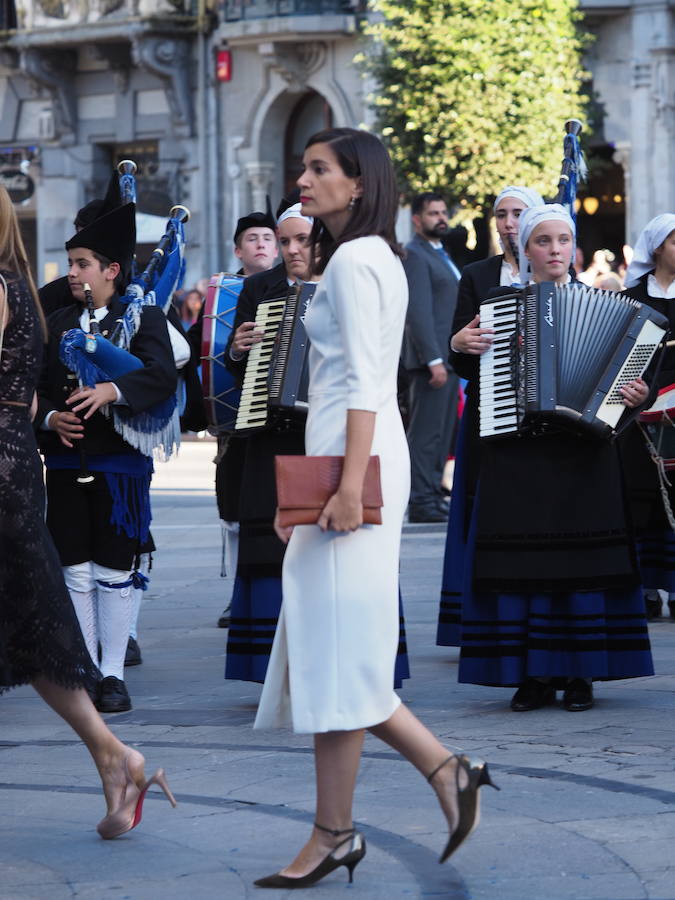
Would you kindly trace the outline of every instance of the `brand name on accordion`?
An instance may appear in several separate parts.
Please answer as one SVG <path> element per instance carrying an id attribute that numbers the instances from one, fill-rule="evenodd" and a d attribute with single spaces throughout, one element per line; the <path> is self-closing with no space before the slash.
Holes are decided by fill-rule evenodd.
<path id="1" fill-rule="evenodd" d="M 546 301 L 546 309 L 545 322 L 551 327 L 553 326 L 552 303 L 552 297 L 549 296 Z"/>

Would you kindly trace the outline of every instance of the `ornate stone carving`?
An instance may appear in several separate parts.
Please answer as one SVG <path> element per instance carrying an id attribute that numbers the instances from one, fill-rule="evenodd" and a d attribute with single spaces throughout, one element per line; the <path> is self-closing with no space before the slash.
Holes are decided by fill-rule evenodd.
<path id="1" fill-rule="evenodd" d="M 193 0 L 15 0 L 19 19 L 22 28 L 29 29 L 37 27 L 59 27 L 66 23 L 75 26 L 94 23 L 115 18 L 122 20 L 128 17 L 162 19 L 178 16 L 182 17 L 194 15 Z"/>
<path id="2" fill-rule="evenodd" d="M 63 1 L 64 0 L 37 0 L 38 5 L 44 13 L 46 15 L 54 18 L 63 19 L 68 18 L 68 11 Z"/>
<path id="3" fill-rule="evenodd" d="M 100 13 L 102 17 L 104 17 L 118 10 L 126 4 L 126 0 L 99 0 Z"/>
<path id="4" fill-rule="evenodd" d="M 29 48 L 21 51 L 21 68 L 26 76 L 38 85 L 47 89 L 52 100 L 55 122 L 55 131 L 58 136 L 63 136 L 67 133 L 75 134 L 77 122 L 76 95 L 72 82 L 76 67 L 76 61 L 73 54 L 62 50 L 49 50 L 34 48 Z"/>
<path id="5" fill-rule="evenodd" d="M 324 64 L 327 53 L 327 45 L 323 42 L 317 41 L 309 43 L 275 43 L 271 42 L 261 43 L 258 48 L 260 53 L 274 71 L 278 72 L 288 85 L 288 90 L 294 92 L 304 92 L 307 88 L 307 82 L 310 76 Z"/>
<path id="6" fill-rule="evenodd" d="M 276 168 L 275 163 L 254 161 L 245 163 L 246 178 L 250 186 L 251 192 L 252 208 L 255 210 L 266 210 L 266 195 L 270 192 L 270 187 Z"/>
<path id="7" fill-rule="evenodd" d="M 625 174 L 630 170 L 630 144 L 626 142 L 617 142 L 612 156 L 613 161 L 623 167 Z"/>
<path id="8" fill-rule="evenodd" d="M 132 50 L 134 61 L 162 79 L 174 124 L 185 126 L 191 136 L 194 132 L 193 108 L 191 100 L 189 80 L 190 62 L 190 40 L 163 36 L 140 36 L 134 38 Z"/>
<path id="9" fill-rule="evenodd" d="M 671 48 L 660 48 L 654 51 L 655 62 L 654 69 L 653 98 L 654 102 L 655 116 L 666 129 L 670 136 L 675 132 L 675 50 Z"/>

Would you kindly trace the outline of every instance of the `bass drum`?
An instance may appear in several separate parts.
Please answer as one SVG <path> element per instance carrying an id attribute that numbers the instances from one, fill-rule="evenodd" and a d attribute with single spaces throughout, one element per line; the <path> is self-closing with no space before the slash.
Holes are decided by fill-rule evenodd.
<path id="1" fill-rule="evenodd" d="M 646 429 L 658 459 L 662 460 L 663 468 L 667 471 L 675 470 L 675 383 L 660 389 L 656 400 L 652 407 L 640 413 L 639 421 Z M 651 446 L 649 451 L 653 452 Z"/>
<path id="2" fill-rule="evenodd" d="M 212 434 L 228 433 L 234 430 L 241 391 L 236 385 L 234 377 L 225 366 L 225 350 L 233 327 L 238 299 L 243 285 L 243 277 L 227 273 L 217 273 L 210 278 L 204 308 L 202 327 L 201 380 L 209 429 Z"/>

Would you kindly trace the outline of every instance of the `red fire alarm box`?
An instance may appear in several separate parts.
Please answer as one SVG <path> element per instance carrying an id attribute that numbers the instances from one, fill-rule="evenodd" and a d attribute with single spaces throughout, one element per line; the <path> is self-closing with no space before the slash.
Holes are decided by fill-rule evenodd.
<path id="1" fill-rule="evenodd" d="M 219 82 L 227 82 L 231 81 L 232 71 L 232 67 L 231 52 L 228 50 L 218 50 L 216 56 L 216 77 Z"/>

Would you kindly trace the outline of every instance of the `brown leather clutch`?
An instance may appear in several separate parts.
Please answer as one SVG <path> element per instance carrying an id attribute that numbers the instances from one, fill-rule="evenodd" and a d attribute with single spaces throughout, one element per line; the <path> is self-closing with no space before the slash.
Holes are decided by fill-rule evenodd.
<path id="1" fill-rule="evenodd" d="M 275 467 L 279 524 L 283 527 L 317 523 L 322 509 L 330 498 L 338 489 L 341 479 L 344 456 L 305 456 L 275 456 Z M 382 524 L 381 509 L 383 503 L 380 478 L 380 456 L 371 456 L 367 466 L 362 495 L 364 524 Z"/>

